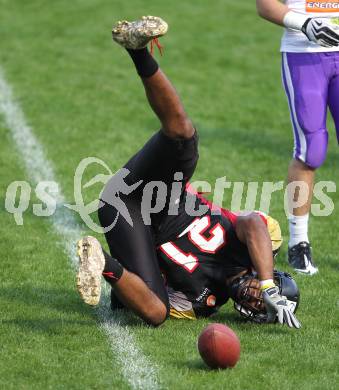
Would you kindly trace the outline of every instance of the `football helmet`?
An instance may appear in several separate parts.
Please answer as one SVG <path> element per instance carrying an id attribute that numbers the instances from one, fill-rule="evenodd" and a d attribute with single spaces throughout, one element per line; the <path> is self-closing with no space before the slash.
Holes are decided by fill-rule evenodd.
<path id="1" fill-rule="evenodd" d="M 234 302 L 234 308 L 244 317 L 251 321 L 258 323 L 263 323 L 267 322 L 267 314 L 260 287 L 260 283 L 255 273 L 250 272 L 240 277 L 235 279 L 231 284 L 229 288 L 229 293 Z M 291 306 L 293 313 L 295 313 L 299 304 L 300 294 L 296 283 L 290 274 L 278 270 L 274 270 L 274 282 L 279 288 L 280 295 L 285 296 L 289 305 Z"/>

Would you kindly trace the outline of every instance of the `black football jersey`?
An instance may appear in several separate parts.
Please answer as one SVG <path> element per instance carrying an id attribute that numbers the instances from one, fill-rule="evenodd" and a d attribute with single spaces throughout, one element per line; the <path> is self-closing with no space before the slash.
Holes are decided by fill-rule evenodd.
<path id="1" fill-rule="evenodd" d="M 226 287 L 226 279 L 239 273 L 251 267 L 251 260 L 246 245 L 240 242 L 235 233 L 235 224 L 237 216 L 229 211 L 215 206 L 200 195 L 196 198 L 195 208 L 203 205 L 206 211 L 199 217 L 190 216 L 184 209 L 184 201 L 180 202 L 179 215 L 174 217 L 168 217 L 164 222 L 157 237 L 158 243 L 157 251 L 160 267 L 168 285 L 172 291 L 180 292 L 192 304 L 192 308 L 197 316 L 208 316 L 212 314 L 229 299 Z"/>

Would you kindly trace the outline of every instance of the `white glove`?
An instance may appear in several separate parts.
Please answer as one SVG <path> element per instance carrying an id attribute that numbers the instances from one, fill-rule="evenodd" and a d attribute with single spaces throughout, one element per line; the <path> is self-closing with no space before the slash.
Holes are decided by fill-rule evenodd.
<path id="1" fill-rule="evenodd" d="M 288 306 L 287 299 L 285 296 L 280 296 L 279 289 L 276 285 L 263 290 L 263 298 L 268 315 L 267 322 L 275 322 L 277 316 L 280 324 L 286 323 L 289 327 L 298 329 L 302 326 L 297 319 L 292 311 L 291 307 Z"/>
<path id="2" fill-rule="evenodd" d="M 293 11 L 289 11 L 285 16 L 283 22 L 286 27 L 289 28 L 302 31 L 306 36 L 309 40 L 321 46 L 326 47 L 335 47 L 339 46 L 339 30 L 338 26 L 333 23 L 331 23 L 331 19 L 327 18 L 317 18 L 319 17 L 310 18 L 306 15 Z"/>
<path id="3" fill-rule="evenodd" d="M 333 47 L 339 45 L 339 30 L 332 24 L 331 24 L 327 18 L 309 18 L 302 27 L 301 31 L 307 36 L 309 40 L 318 44 L 325 47 Z"/>

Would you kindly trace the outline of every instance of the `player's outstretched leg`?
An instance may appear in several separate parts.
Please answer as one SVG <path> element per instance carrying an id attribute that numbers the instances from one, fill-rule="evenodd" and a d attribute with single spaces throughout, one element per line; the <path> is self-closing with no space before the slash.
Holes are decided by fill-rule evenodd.
<path id="1" fill-rule="evenodd" d="M 183 107 L 179 97 L 171 83 L 160 69 L 155 59 L 149 52 L 146 45 L 153 40 L 162 36 L 167 32 L 168 26 L 161 18 L 149 16 L 133 22 L 120 22 L 112 29 L 113 40 L 126 48 L 134 63 L 139 75 L 143 82 L 148 100 L 153 110 L 158 117 L 162 125 L 162 129 L 167 136 L 174 138 L 190 138 L 194 135 L 195 130 Z"/>
<path id="2" fill-rule="evenodd" d="M 146 322 L 155 326 L 159 325 L 164 322 L 167 316 L 167 309 L 163 302 L 150 289 L 140 277 L 124 269 L 120 263 L 114 259 L 102 249 L 101 245 L 97 239 L 88 235 L 78 242 L 79 269 L 77 275 L 77 287 L 80 294 L 85 303 L 95 306 L 99 303 L 101 292 L 101 275 L 114 288 L 114 292 L 118 298 L 125 306 L 134 312 Z"/>

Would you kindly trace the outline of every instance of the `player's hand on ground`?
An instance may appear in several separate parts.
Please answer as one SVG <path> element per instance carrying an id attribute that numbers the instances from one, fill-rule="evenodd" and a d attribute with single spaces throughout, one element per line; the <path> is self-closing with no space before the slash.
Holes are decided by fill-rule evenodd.
<path id="1" fill-rule="evenodd" d="M 277 316 L 280 324 L 286 323 L 289 327 L 298 329 L 302 326 L 292 311 L 292 308 L 288 306 L 286 297 L 280 295 L 278 286 L 274 286 L 263 290 L 263 297 L 267 312 L 268 315 L 267 322 L 275 322 Z"/>
<path id="2" fill-rule="evenodd" d="M 302 27 L 302 31 L 307 37 L 311 41 L 321 46 L 326 47 L 334 47 L 339 46 L 339 28 L 332 24 L 328 18 L 308 18 Z"/>

